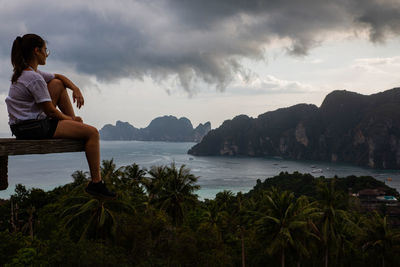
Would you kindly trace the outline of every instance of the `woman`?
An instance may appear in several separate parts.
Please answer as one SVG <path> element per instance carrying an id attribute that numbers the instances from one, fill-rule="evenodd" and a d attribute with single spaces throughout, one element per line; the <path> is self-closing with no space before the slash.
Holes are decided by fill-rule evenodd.
<path id="1" fill-rule="evenodd" d="M 100 161 L 99 134 L 96 128 L 83 123 L 82 119 L 75 114 L 66 89 L 67 88 L 71 89 L 74 103 L 80 108 L 84 105 L 84 99 L 79 88 L 65 76 L 60 74 L 52 74 L 44 72 L 38 70 L 38 65 L 46 65 L 46 59 L 49 55 L 45 41 L 39 36 L 35 34 L 27 34 L 22 37 L 17 37 L 13 43 L 11 55 L 11 61 L 14 68 L 8 98 L 7 96 L 6 101 L 9 117 L 9 123 L 12 133 L 19 139 L 71 138 L 72 139 L 85 139 L 85 151 L 91 175 L 91 180 L 85 189 L 89 194 L 113 198 L 117 194 L 108 190 L 101 178 L 100 169 Z"/>

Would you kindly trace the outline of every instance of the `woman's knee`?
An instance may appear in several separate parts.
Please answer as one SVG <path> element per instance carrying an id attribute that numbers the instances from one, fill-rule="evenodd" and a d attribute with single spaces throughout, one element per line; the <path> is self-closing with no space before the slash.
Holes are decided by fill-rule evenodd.
<path id="1" fill-rule="evenodd" d="M 89 137 L 91 138 L 100 139 L 100 135 L 99 132 L 95 127 L 88 125 Z"/>
<path id="2" fill-rule="evenodd" d="M 94 127 L 90 125 L 84 124 L 83 127 L 83 135 L 86 140 L 99 140 L 100 138 L 99 131 Z"/>
<path id="3" fill-rule="evenodd" d="M 58 79 L 52 79 L 47 85 L 49 92 L 52 98 L 57 97 L 59 97 L 63 91 L 66 91 L 66 88 L 62 81 Z"/>
<path id="4" fill-rule="evenodd" d="M 99 131 L 94 127 L 93 126 L 77 122 L 68 120 L 61 120 L 59 122 L 55 132 L 54 137 L 69 138 L 79 138 L 87 140 L 91 139 L 94 140 L 99 140 L 100 138 Z"/>
<path id="5" fill-rule="evenodd" d="M 52 88 L 53 88 L 61 90 L 66 89 L 63 83 L 60 79 L 54 78 L 56 79 L 52 79 L 47 85 L 49 89 Z"/>

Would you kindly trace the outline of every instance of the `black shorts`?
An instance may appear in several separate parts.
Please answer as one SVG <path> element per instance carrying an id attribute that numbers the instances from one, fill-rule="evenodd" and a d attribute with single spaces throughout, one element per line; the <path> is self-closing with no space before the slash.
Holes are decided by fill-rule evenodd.
<path id="1" fill-rule="evenodd" d="M 56 130 L 58 124 L 58 120 L 53 118 L 44 118 L 46 119 L 34 120 L 30 120 L 22 121 L 16 124 L 10 125 L 11 130 L 16 139 L 23 140 L 28 140 L 47 139 L 52 138 Z"/>

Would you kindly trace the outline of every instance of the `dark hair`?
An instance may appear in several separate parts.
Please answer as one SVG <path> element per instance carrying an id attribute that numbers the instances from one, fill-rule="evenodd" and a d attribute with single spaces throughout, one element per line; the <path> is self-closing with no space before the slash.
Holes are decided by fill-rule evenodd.
<path id="1" fill-rule="evenodd" d="M 22 73 L 22 71 L 28 67 L 28 63 L 32 58 L 33 52 L 36 47 L 41 48 L 45 45 L 45 41 L 39 36 L 35 34 L 27 34 L 22 37 L 18 36 L 14 41 L 12 46 L 11 55 L 11 61 L 13 68 L 13 73 L 11 81 L 13 83 L 17 81 L 19 77 Z"/>

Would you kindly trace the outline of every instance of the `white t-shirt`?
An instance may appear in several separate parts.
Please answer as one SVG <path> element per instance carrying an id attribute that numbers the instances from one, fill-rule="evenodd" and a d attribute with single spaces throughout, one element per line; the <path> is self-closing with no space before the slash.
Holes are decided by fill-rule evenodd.
<path id="1" fill-rule="evenodd" d="M 41 119 L 46 118 L 46 115 L 40 107 L 39 103 L 48 101 L 52 101 L 47 86 L 47 82 L 51 81 L 55 77 L 54 74 L 44 72 L 37 70 L 37 72 L 30 70 L 24 70 L 16 82 L 11 84 L 8 95 L 5 101 L 6 103 L 9 116 L 9 125 L 12 125 L 20 121 L 34 119 Z"/>

